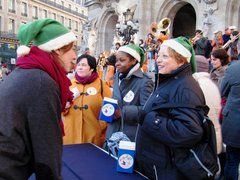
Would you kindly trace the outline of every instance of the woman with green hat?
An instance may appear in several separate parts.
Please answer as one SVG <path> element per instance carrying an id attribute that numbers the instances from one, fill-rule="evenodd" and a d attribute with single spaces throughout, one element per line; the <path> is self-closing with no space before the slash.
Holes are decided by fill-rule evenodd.
<path id="1" fill-rule="evenodd" d="M 115 117 L 113 121 L 109 124 L 107 129 L 106 138 L 109 139 L 114 132 L 122 131 L 126 134 L 131 141 L 135 141 L 136 131 L 139 119 L 139 113 L 152 91 L 153 89 L 153 82 L 150 77 L 143 73 L 141 69 L 144 59 L 144 52 L 139 46 L 135 45 L 127 45 L 119 48 L 116 55 L 116 62 L 115 66 L 117 71 L 115 75 L 113 91 L 113 98 L 118 100 L 118 104 L 119 108 L 115 113 Z"/>
<path id="2" fill-rule="evenodd" d="M 199 142 L 203 134 L 203 131 L 201 126 L 203 114 L 203 112 L 194 108 L 188 108 L 183 106 L 191 106 L 195 107 L 205 105 L 205 100 L 201 89 L 192 76 L 192 73 L 196 71 L 195 57 L 192 45 L 190 43 L 186 38 L 181 37 L 164 41 L 160 49 L 157 61 L 158 71 L 158 86 L 145 105 L 143 110 L 136 142 L 136 155 L 138 170 L 150 179 L 187 179 L 185 175 L 178 169 L 174 163 L 174 156 L 172 152 L 179 148 L 182 149 L 190 147 Z M 160 107 L 165 105 L 169 105 L 167 109 L 153 110 L 158 106 Z"/>
<path id="3" fill-rule="evenodd" d="M 41 19 L 21 26 L 18 33 L 18 38 L 21 45 L 17 50 L 18 57 L 17 62 L 17 67 L 0 85 L 0 175 L 0 179 L 28 179 L 32 173 L 36 173 L 36 179 L 53 179 L 55 180 L 62 179 L 61 174 L 62 136 L 64 135 L 64 131 L 61 119 L 61 112 L 64 111 L 66 104 L 72 101 L 72 94 L 69 89 L 70 81 L 65 75 L 73 68 L 73 64 L 77 57 L 74 48 L 74 42 L 77 40 L 75 35 L 58 22 L 52 19 Z"/>

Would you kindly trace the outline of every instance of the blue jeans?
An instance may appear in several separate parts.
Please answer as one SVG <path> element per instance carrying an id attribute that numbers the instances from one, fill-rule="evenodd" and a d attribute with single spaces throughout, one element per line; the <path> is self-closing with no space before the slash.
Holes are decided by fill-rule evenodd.
<path id="1" fill-rule="evenodd" d="M 235 148 L 230 146 L 226 146 L 226 163 L 224 171 L 224 175 L 226 180 L 238 180 L 238 174 L 239 176 L 238 170 L 239 172 L 240 155 L 240 148 Z"/>

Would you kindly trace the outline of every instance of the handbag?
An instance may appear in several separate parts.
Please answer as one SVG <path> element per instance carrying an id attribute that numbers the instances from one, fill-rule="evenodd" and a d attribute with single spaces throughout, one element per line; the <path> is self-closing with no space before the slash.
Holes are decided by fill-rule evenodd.
<path id="1" fill-rule="evenodd" d="M 199 114 L 201 114 L 202 118 L 203 138 L 197 144 L 190 148 L 174 148 L 170 147 L 170 150 L 173 157 L 172 160 L 178 170 L 188 179 L 200 180 L 205 179 L 213 179 L 219 168 L 218 161 L 217 153 L 216 136 L 214 126 L 212 122 L 207 115 L 209 109 L 208 106 L 200 106 L 196 107 L 189 104 L 174 103 L 174 104 L 168 103 L 170 104 L 164 104 L 157 106 L 153 107 L 153 111 L 157 112 L 160 110 L 164 110 L 172 108 L 189 108 L 196 109 L 203 112 Z"/>
<path id="2" fill-rule="evenodd" d="M 121 126 L 120 131 L 113 133 L 110 138 L 106 140 L 106 143 L 107 149 L 109 153 L 110 154 L 111 154 L 116 157 L 118 156 L 119 145 L 120 141 L 130 141 L 130 140 L 127 136 L 127 135 L 123 133 L 123 129 L 124 125 L 123 119 L 121 116 Z"/>

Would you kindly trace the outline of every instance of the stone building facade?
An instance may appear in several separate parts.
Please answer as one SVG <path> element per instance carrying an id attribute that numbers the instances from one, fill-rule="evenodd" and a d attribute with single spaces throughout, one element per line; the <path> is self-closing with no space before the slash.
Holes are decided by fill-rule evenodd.
<path id="1" fill-rule="evenodd" d="M 89 11 L 89 20 L 88 24 L 84 30 L 86 32 L 85 41 L 85 46 L 89 46 L 92 53 L 96 55 L 105 50 L 109 50 L 113 45 L 116 40 L 116 34 L 115 29 L 117 21 L 122 21 L 124 12 L 129 8 L 136 4 L 137 7 L 134 13 L 134 18 L 138 19 L 140 26 L 139 31 L 135 37 L 137 43 L 140 38 L 145 39 L 147 34 L 148 33 L 152 22 L 157 22 L 166 17 L 170 18 L 171 22 L 169 29 L 171 37 L 175 37 L 181 35 L 192 37 L 196 29 L 201 29 L 209 39 L 213 38 L 213 31 L 220 30 L 224 32 L 225 28 L 231 25 L 236 26 L 239 30 L 240 26 L 240 0 L 130 0 L 86 0 L 85 5 Z"/>
<path id="2" fill-rule="evenodd" d="M 49 18 L 56 19 L 67 27 L 71 29 L 78 37 L 77 45 L 79 49 L 82 42 L 82 29 L 87 20 L 88 12 L 87 8 L 83 6 L 84 2 L 83 0 L 0 0 L 0 63 L 5 63 L 11 68 L 14 64 L 16 60 L 16 49 L 18 45 L 17 36 L 17 32 L 21 24 L 24 24 L 28 22 L 43 18 Z"/>

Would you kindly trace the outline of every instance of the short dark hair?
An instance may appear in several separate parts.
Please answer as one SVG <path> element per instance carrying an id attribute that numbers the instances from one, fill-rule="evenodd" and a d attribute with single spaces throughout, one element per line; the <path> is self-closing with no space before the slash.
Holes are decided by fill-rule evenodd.
<path id="1" fill-rule="evenodd" d="M 117 45 L 120 46 L 122 45 L 118 42 L 116 43 L 115 44 L 116 47 Z"/>
<path id="2" fill-rule="evenodd" d="M 79 56 L 77 60 L 77 64 L 84 58 L 86 58 L 89 66 L 90 66 L 91 70 L 92 68 L 95 73 L 96 71 L 97 65 L 96 58 L 92 56 L 87 54 L 85 54 L 81 55 L 80 58 Z"/>
<path id="3" fill-rule="evenodd" d="M 109 65 L 115 66 L 116 62 L 116 58 L 115 54 L 113 54 L 107 58 L 108 62 L 108 66 Z"/>
<path id="4" fill-rule="evenodd" d="M 220 59 L 221 65 L 224 66 L 228 64 L 229 62 L 229 56 L 226 51 L 227 50 L 221 49 L 217 49 L 215 50 L 210 54 L 215 58 L 216 58 Z"/>
<path id="5" fill-rule="evenodd" d="M 202 30 L 198 29 L 195 31 L 195 35 L 197 33 L 202 34 L 203 33 Z"/>

